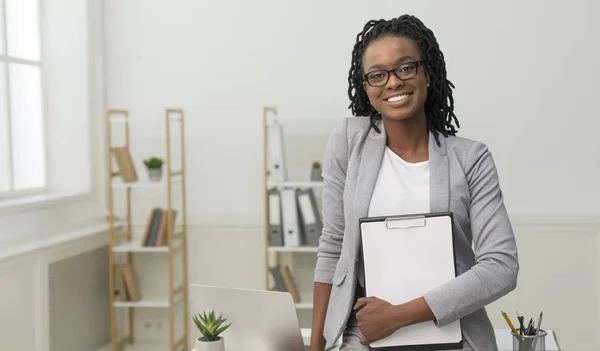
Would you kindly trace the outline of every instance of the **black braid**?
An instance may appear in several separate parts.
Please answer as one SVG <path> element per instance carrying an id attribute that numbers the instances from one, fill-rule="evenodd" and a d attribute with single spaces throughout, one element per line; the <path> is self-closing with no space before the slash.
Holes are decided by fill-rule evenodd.
<path id="1" fill-rule="evenodd" d="M 348 79 L 349 84 L 348 93 L 351 102 L 350 107 L 354 116 L 370 116 L 371 125 L 377 132 L 381 132 L 374 122 L 382 117 L 371 105 L 368 97 L 363 87 L 363 79 L 362 60 L 365 50 L 372 41 L 385 35 L 401 35 L 414 41 L 420 49 L 421 57 L 430 76 L 430 84 L 425 105 L 425 110 L 428 129 L 433 132 L 438 145 L 440 145 L 438 133 L 447 136 L 456 134 L 456 128 L 461 128 L 454 112 L 454 101 L 452 93 L 454 86 L 446 77 L 446 68 L 443 54 L 432 31 L 428 28 L 416 17 L 409 15 L 403 15 L 390 20 L 372 20 L 366 23 L 362 32 L 357 35 L 352 55 L 351 66 Z M 456 127 L 452 124 L 454 120 Z"/>

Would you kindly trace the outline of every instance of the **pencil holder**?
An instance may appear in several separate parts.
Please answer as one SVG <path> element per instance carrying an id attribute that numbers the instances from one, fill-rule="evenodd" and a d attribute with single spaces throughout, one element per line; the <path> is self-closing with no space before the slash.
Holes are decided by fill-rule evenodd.
<path id="1" fill-rule="evenodd" d="M 544 330 L 540 329 L 536 335 L 521 335 L 510 332 L 513 337 L 513 351 L 545 351 L 545 338 L 548 333 Z"/>

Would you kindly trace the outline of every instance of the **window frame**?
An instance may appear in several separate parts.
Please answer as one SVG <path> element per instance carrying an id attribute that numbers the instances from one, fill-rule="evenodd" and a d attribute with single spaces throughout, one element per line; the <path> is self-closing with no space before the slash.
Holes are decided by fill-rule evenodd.
<path id="1" fill-rule="evenodd" d="M 4 82 L 0 82 L 6 87 L 5 97 L 6 101 L 6 106 L 8 145 L 8 166 L 10 178 L 9 181 L 9 190 L 5 191 L 0 191 L 0 200 L 12 199 L 26 196 L 37 195 L 48 192 L 49 188 L 49 173 L 48 131 L 46 82 L 45 78 L 44 61 L 43 13 L 42 0 L 36 0 L 37 5 L 38 19 L 37 17 L 38 31 L 39 61 L 30 60 L 17 57 L 10 56 L 8 52 L 8 40 L 6 0 L 0 0 L 1 14 L 3 17 L 1 20 L 3 39 L 2 45 L 3 49 L 0 55 L 0 65 L 4 65 L 5 71 Z M 14 167 L 12 147 L 13 135 L 11 125 L 11 97 L 9 84 L 10 80 L 9 63 L 33 66 L 39 67 L 40 71 L 41 100 L 42 102 L 41 112 L 42 116 L 43 156 L 44 164 L 44 185 L 40 187 L 17 190 L 14 189 Z"/>

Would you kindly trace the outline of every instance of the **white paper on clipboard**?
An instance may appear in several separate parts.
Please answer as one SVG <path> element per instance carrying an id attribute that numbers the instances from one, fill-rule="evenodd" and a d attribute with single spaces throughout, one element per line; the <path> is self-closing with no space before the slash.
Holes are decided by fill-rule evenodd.
<path id="1" fill-rule="evenodd" d="M 426 292 L 452 280 L 456 275 L 451 213 L 441 213 L 437 214 L 427 214 L 365 218 L 360 221 L 362 241 L 362 252 L 364 265 L 366 295 L 380 298 L 394 305 L 401 304 L 422 296 Z M 431 321 L 415 324 L 398 330 L 390 336 L 369 344 L 374 348 L 382 348 L 396 346 L 410 346 L 446 349 L 459 345 L 462 340 L 460 320 L 439 328 Z"/>

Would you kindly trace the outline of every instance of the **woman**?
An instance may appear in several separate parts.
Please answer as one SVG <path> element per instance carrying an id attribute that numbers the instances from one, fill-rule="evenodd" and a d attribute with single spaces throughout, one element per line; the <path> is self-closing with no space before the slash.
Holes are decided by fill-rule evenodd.
<path id="1" fill-rule="evenodd" d="M 452 83 L 447 79 L 444 57 L 432 32 L 416 17 L 406 15 L 390 20 L 369 21 L 358 36 L 352 55 L 352 64 L 349 75 L 349 94 L 354 117 L 347 118 L 332 134 L 325 151 L 323 166 L 323 227 L 314 279 L 314 302 L 311 350 L 319 351 L 342 336 L 342 350 L 368 350 L 368 343 L 384 338 L 400 328 L 419 322 L 433 321 L 439 328 L 461 318 L 464 338 L 463 350 L 491 351 L 497 349 L 493 330 L 484 306 L 515 289 L 519 267 L 517 250 L 511 224 L 506 211 L 493 158 L 484 144 L 454 136 L 459 125 L 453 110 Z M 360 251 L 359 219 L 365 217 L 443 211 L 453 212 L 457 277 L 451 281 L 410 302 L 395 306 L 377 298 L 364 296 L 364 279 Z"/>

